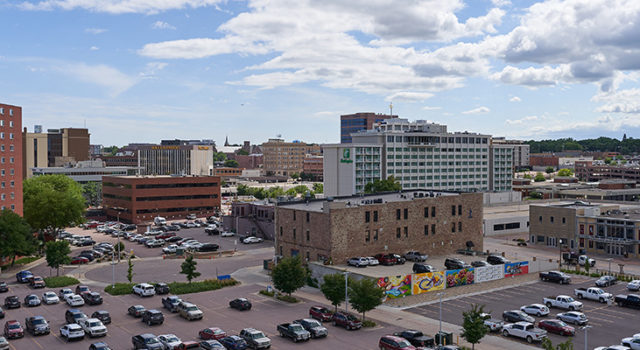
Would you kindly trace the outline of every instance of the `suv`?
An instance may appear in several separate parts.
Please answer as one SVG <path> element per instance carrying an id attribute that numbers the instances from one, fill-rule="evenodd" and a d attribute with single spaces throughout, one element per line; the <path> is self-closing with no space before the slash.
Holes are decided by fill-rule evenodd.
<path id="1" fill-rule="evenodd" d="M 359 267 L 365 267 L 370 264 L 369 263 L 368 259 L 364 257 L 352 257 L 354 258 L 350 258 L 347 263 L 352 266 Z"/>
<path id="2" fill-rule="evenodd" d="M 87 336 L 91 337 L 107 336 L 107 329 L 100 320 L 94 318 L 90 318 L 79 321 L 79 325 L 81 326 Z"/>
<path id="3" fill-rule="evenodd" d="M 4 328 L 4 336 L 9 339 L 16 338 L 20 338 L 24 337 L 24 331 L 22 327 L 19 322 L 15 320 L 11 320 L 6 322 Z"/>
<path id="4" fill-rule="evenodd" d="M 27 270 L 25 270 L 18 272 L 16 275 L 17 282 L 24 283 L 28 283 L 34 276 L 31 272 Z"/>
<path id="5" fill-rule="evenodd" d="M 78 309 L 70 309 L 65 312 L 65 321 L 68 323 L 76 323 L 80 322 L 80 320 L 88 318 L 83 312 Z"/>
<path id="6" fill-rule="evenodd" d="M 230 301 L 229 304 L 230 307 L 241 311 L 246 310 L 250 310 L 252 306 L 251 302 L 245 298 L 237 298 L 235 299 Z"/>
<path id="7" fill-rule="evenodd" d="M 378 260 L 380 264 L 385 265 L 393 265 L 397 264 L 397 259 L 391 254 L 378 254 L 373 257 Z"/>
<path id="8" fill-rule="evenodd" d="M 153 309 L 145 311 L 142 317 L 142 322 L 146 323 L 149 326 L 156 324 L 161 324 L 164 322 L 164 318 L 163 313 L 159 311 L 160 310 Z"/>
<path id="9" fill-rule="evenodd" d="M 168 294 L 170 290 L 168 285 L 165 283 L 154 283 L 155 293 L 160 295 L 167 294 Z"/>
<path id="10" fill-rule="evenodd" d="M 30 332 L 33 335 L 46 335 L 50 333 L 50 328 L 48 323 L 44 317 L 40 316 L 33 316 L 25 318 L 25 323 L 26 331 Z"/>
<path id="11" fill-rule="evenodd" d="M 404 256 L 406 260 L 410 261 L 419 262 L 423 262 L 427 260 L 428 256 L 417 251 L 410 251 L 406 253 L 405 252 Z"/>
<path id="12" fill-rule="evenodd" d="M 96 311 L 91 314 L 91 318 L 94 318 L 100 320 L 104 325 L 112 323 L 111 322 L 111 318 L 109 312 L 104 310 L 100 310 Z"/>
<path id="13" fill-rule="evenodd" d="M 271 344 L 270 338 L 266 337 L 264 333 L 256 329 L 252 328 L 244 328 L 239 334 L 240 337 L 246 341 L 249 346 L 254 349 L 266 349 L 270 348 Z"/>
<path id="14" fill-rule="evenodd" d="M 341 326 L 349 330 L 354 329 L 358 329 L 362 327 L 362 322 L 354 316 L 350 314 L 342 312 L 335 312 L 332 317 L 332 321 L 334 326 Z"/>
<path id="15" fill-rule="evenodd" d="M 85 302 L 89 305 L 99 305 L 103 303 L 103 299 L 102 298 L 98 292 L 86 292 L 82 294 L 82 296 Z"/>
<path id="16" fill-rule="evenodd" d="M 487 262 L 492 265 L 497 265 L 510 263 L 511 261 L 499 255 L 489 255 L 487 258 Z"/>
<path id="17" fill-rule="evenodd" d="M 9 296 L 5 298 L 4 302 L 5 308 L 9 309 L 16 308 L 20 308 L 21 306 L 21 304 L 19 298 L 16 296 Z"/>
<path id="18" fill-rule="evenodd" d="M 29 282 L 30 287 L 35 288 L 33 289 L 39 288 L 43 288 L 45 287 L 45 283 L 43 278 L 39 276 L 34 276 Z"/>
<path id="19" fill-rule="evenodd" d="M 183 301 L 177 296 L 173 295 L 163 298 L 162 297 L 162 302 L 163 306 L 169 310 L 171 312 L 178 312 L 178 308 L 179 304 Z"/>
<path id="20" fill-rule="evenodd" d="M 147 296 L 151 296 L 155 295 L 155 289 L 153 285 L 146 283 L 140 283 L 142 284 L 138 284 L 133 287 L 133 293 L 138 295 L 142 297 Z"/>
<path id="21" fill-rule="evenodd" d="M 318 321 L 314 319 L 299 319 L 292 322 L 302 325 L 302 327 L 310 333 L 311 338 L 315 338 L 326 337 L 328 333 L 327 329 Z"/>
<path id="22" fill-rule="evenodd" d="M 448 270 L 453 270 L 462 269 L 470 267 L 470 265 L 466 264 L 463 260 L 456 258 L 446 258 L 444 264 L 445 268 Z"/>
<path id="23" fill-rule="evenodd" d="M 178 312 L 180 316 L 190 321 L 193 320 L 201 320 L 203 316 L 203 312 L 194 304 L 186 302 L 181 302 L 178 307 Z"/>
<path id="24" fill-rule="evenodd" d="M 135 349 L 160 350 L 164 349 L 164 345 L 160 342 L 156 336 L 152 334 L 143 334 L 137 335 L 132 337 L 132 342 L 134 350 Z"/>
<path id="25" fill-rule="evenodd" d="M 331 320 L 332 318 L 333 313 L 327 308 L 322 306 L 312 306 L 309 310 L 309 316 L 322 322 L 326 322 Z"/>
<path id="26" fill-rule="evenodd" d="M 436 270 L 430 265 L 418 263 L 414 263 L 412 269 L 414 273 L 423 273 L 436 272 Z"/>
<path id="27" fill-rule="evenodd" d="M 382 350 L 398 350 L 405 349 L 403 350 L 417 349 L 412 345 L 410 344 L 408 340 L 398 336 L 389 335 L 385 335 L 380 338 L 379 343 L 379 348 Z"/>

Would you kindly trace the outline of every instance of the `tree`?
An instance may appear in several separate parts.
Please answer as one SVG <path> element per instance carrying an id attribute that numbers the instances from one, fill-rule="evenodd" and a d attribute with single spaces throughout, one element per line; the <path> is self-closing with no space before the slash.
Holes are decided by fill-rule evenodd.
<path id="1" fill-rule="evenodd" d="M 284 258 L 273 268 L 271 276 L 275 288 L 284 293 L 290 295 L 298 289 L 305 285 L 307 273 L 302 264 L 301 259 L 298 255 L 294 257 L 288 257 Z"/>
<path id="2" fill-rule="evenodd" d="M 484 305 L 472 304 L 471 309 L 463 312 L 463 320 L 462 331 L 461 336 L 470 343 L 472 344 L 472 350 L 473 350 L 475 346 L 488 332 L 487 328 L 484 324 L 484 320 L 481 316 L 482 313 L 484 313 Z"/>
<path id="3" fill-rule="evenodd" d="M 566 177 L 571 176 L 573 175 L 573 171 L 567 168 L 563 168 L 558 171 L 557 176 L 561 176 Z"/>
<path id="4" fill-rule="evenodd" d="M 350 280 L 348 288 L 349 301 L 354 310 L 362 313 L 362 320 L 365 321 L 365 312 L 369 311 L 380 305 L 382 303 L 385 293 L 382 289 L 378 287 L 375 280 L 367 278 L 363 278 L 359 280 Z"/>
<path id="5" fill-rule="evenodd" d="M 543 199 L 543 194 L 540 192 L 534 191 L 529 194 L 529 197 L 532 199 Z"/>
<path id="6" fill-rule="evenodd" d="M 72 252 L 67 241 L 62 240 L 60 241 L 51 241 L 46 243 L 45 250 L 47 265 L 48 266 L 56 269 L 57 276 L 59 276 L 59 269 L 60 265 L 69 264 L 71 261 L 71 257 L 68 255 Z"/>
<path id="7" fill-rule="evenodd" d="M 55 239 L 59 231 L 69 226 L 82 223 L 84 219 L 85 200 L 82 194 L 82 190 L 79 184 L 70 178 L 64 175 L 47 175 L 45 176 L 38 176 L 25 180 L 23 185 L 24 201 L 24 217 L 31 227 L 39 232 L 39 237 L 43 242 Z"/>
<path id="8" fill-rule="evenodd" d="M 133 262 L 131 256 L 129 256 L 128 259 L 127 280 L 128 278 L 129 283 L 132 283 L 133 275 L 134 275 L 133 270 L 134 263 Z"/>
<path id="9" fill-rule="evenodd" d="M 371 183 L 367 183 L 365 186 L 365 193 L 374 193 L 385 192 L 398 191 L 402 189 L 401 185 L 393 176 L 389 176 L 386 180 L 380 180 L 376 179 Z"/>
<path id="10" fill-rule="evenodd" d="M 103 149 L 103 153 L 108 155 L 113 156 L 119 151 L 119 148 L 117 146 L 113 145 L 112 146 L 104 147 Z"/>
<path id="11" fill-rule="evenodd" d="M 230 159 L 228 159 L 224 161 L 224 166 L 227 167 L 236 168 L 240 165 L 239 164 L 236 160 Z"/>
<path id="12" fill-rule="evenodd" d="M 323 184 L 321 183 L 314 183 L 312 188 L 314 193 L 317 194 L 323 193 Z"/>
<path id="13" fill-rule="evenodd" d="M 320 289 L 324 295 L 331 303 L 335 308 L 336 313 L 337 311 L 338 305 L 345 301 L 346 287 L 345 282 L 345 278 L 344 274 L 340 273 L 333 274 L 328 274 L 323 277 L 324 282 L 320 287 Z"/>
<path id="14" fill-rule="evenodd" d="M 10 210 L 5 209 L 0 212 L 0 256 L 4 257 L 11 257 L 12 261 L 10 266 L 14 266 L 16 255 L 30 255 L 34 253 L 37 247 L 32 231 L 27 222 L 17 214 Z"/>
<path id="15" fill-rule="evenodd" d="M 571 337 L 565 342 L 559 344 L 555 347 L 549 338 L 546 337 L 542 339 L 541 346 L 544 350 L 572 350 L 574 349 Z"/>
<path id="16" fill-rule="evenodd" d="M 181 269 L 180 273 L 186 275 L 187 281 L 188 279 L 189 284 L 191 283 L 193 279 L 198 277 L 202 274 L 196 271 L 197 262 L 195 261 L 194 260 L 192 255 L 189 255 L 181 265 Z"/>
<path id="17" fill-rule="evenodd" d="M 605 164 L 611 164 L 612 160 L 612 158 L 608 157 L 606 157 L 604 161 Z"/>
<path id="18" fill-rule="evenodd" d="M 545 172 L 548 174 L 550 174 L 554 172 L 555 171 L 554 167 L 550 166 L 548 166 L 547 168 L 546 166 Z"/>
<path id="19" fill-rule="evenodd" d="M 214 162 L 223 162 L 228 159 L 227 158 L 226 154 L 225 154 L 222 152 L 216 152 L 213 154 L 213 158 Z"/>
<path id="20" fill-rule="evenodd" d="M 543 174 L 539 172 L 538 172 L 535 177 L 534 180 L 536 182 L 544 182 L 546 180 Z"/>
<path id="21" fill-rule="evenodd" d="M 290 175 L 292 179 L 296 180 L 296 179 L 300 178 L 300 174 L 296 172 L 294 173 L 293 173 Z"/>
<path id="22" fill-rule="evenodd" d="M 82 186 L 82 193 L 85 199 L 87 206 L 97 206 L 101 205 L 102 199 L 102 187 L 101 183 L 97 182 L 88 182 Z"/>
<path id="23" fill-rule="evenodd" d="M 525 179 L 532 179 L 532 176 L 530 174 L 526 174 L 522 177 Z"/>

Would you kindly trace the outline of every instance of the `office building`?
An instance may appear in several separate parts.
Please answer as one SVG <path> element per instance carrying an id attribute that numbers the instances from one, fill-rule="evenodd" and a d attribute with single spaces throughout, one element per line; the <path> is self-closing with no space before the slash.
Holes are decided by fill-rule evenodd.
<path id="1" fill-rule="evenodd" d="M 123 166 L 107 167 L 103 161 L 96 159 L 98 160 L 82 161 L 62 167 L 34 167 L 29 169 L 33 176 L 52 175 L 56 174 L 65 175 L 77 182 L 81 184 L 85 184 L 91 182 L 101 182 L 103 176 L 117 176 L 136 175 L 137 171 L 137 167 L 127 167 Z"/>
<path id="2" fill-rule="evenodd" d="M 361 131 L 372 129 L 374 124 L 387 119 L 397 118 L 397 115 L 390 115 L 375 113 L 359 113 L 344 115 L 340 115 L 341 135 L 341 143 L 352 143 L 351 134 Z"/>
<path id="3" fill-rule="evenodd" d="M 138 147 L 137 151 L 138 163 L 141 170 L 141 175 L 172 175 L 176 174 L 187 175 L 208 176 L 213 175 L 213 146 L 191 145 L 187 146 L 183 145 L 148 145 Z"/>
<path id="4" fill-rule="evenodd" d="M 24 178 L 31 177 L 30 169 L 34 167 L 59 167 L 69 163 L 73 163 L 81 161 L 86 161 L 91 159 L 90 150 L 90 135 L 87 128 L 76 128 L 48 129 L 46 133 L 42 133 L 42 126 L 38 125 L 34 128 L 35 133 L 29 133 L 25 127 L 22 133 L 22 142 L 24 162 L 23 165 L 25 169 Z"/>
<path id="5" fill-rule="evenodd" d="M 497 192 L 504 191 L 512 191 L 513 164 L 514 145 L 509 144 L 493 143 L 493 141 L 489 149 L 489 179 L 490 189 Z"/>
<path id="6" fill-rule="evenodd" d="M 23 215 L 23 190 L 22 186 L 23 180 L 23 140 L 21 131 L 22 125 L 22 107 L 5 104 L 0 104 L 0 209 L 9 209 L 20 215 Z"/>
<path id="7" fill-rule="evenodd" d="M 268 142 L 262 144 L 261 147 L 263 154 L 263 169 L 267 176 L 275 175 L 278 176 L 290 176 L 295 173 L 300 174 L 303 170 L 303 163 L 307 154 L 321 154 L 321 149 L 319 145 L 308 144 L 298 141 L 286 142 L 282 139 L 269 139 Z"/>
<path id="8" fill-rule="evenodd" d="M 300 202 L 281 202 L 276 205 L 275 214 L 275 242 L 276 254 L 282 256 L 299 256 L 310 261 L 331 261 L 335 264 L 344 264 L 350 258 L 356 256 L 372 256 L 379 253 L 393 253 L 402 254 L 408 251 L 417 250 L 424 254 L 433 255 L 442 255 L 453 254 L 457 250 L 470 248 L 481 251 L 483 247 L 482 232 L 482 220 L 483 216 L 482 193 L 461 193 L 412 190 L 408 191 L 370 195 L 333 198 Z"/>
<path id="9" fill-rule="evenodd" d="M 29 178 L 33 176 L 31 169 L 36 167 L 40 168 L 49 167 L 48 158 L 48 134 L 40 132 L 28 133 L 26 127 L 22 133 L 23 139 L 23 178 Z M 41 131 L 41 126 L 39 130 Z"/>
<path id="10" fill-rule="evenodd" d="M 274 240 L 274 230 L 275 204 L 268 200 L 247 202 L 236 201 L 232 202 L 230 215 L 222 217 L 224 229 L 232 231 L 241 234 L 259 237 L 268 240 Z"/>
<path id="11" fill-rule="evenodd" d="M 169 220 L 182 219 L 191 214 L 195 214 L 199 217 L 205 217 L 213 215 L 219 212 L 221 203 L 220 194 L 220 178 L 215 176 L 104 176 L 103 181 L 103 206 L 107 215 L 112 218 L 118 217 L 125 222 L 138 224 L 139 223 L 152 222 L 154 217 L 161 216 Z"/>
<path id="12" fill-rule="evenodd" d="M 492 144 L 495 145 L 499 144 L 510 145 L 513 151 L 512 157 L 514 169 L 518 169 L 525 168 L 530 166 L 530 146 L 521 140 L 508 140 L 503 137 L 492 137 Z"/>
<path id="13" fill-rule="evenodd" d="M 609 165 L 602 163 L 599 164 L 592 161 L 575 161 L 575 176 L 581 180 L 589 182 L 602 180 L 604 179 L 608 179 L 631 180 L 636 182 L 640 182 L 640 166 L 636 164 L 614 165 Z"/>
<path id="14" fill-rule="evenodd" d="M 319 156 L 307 154 L 303 162 L 303 173 L 312 181 L 323 181 L 323 156 Z"/>

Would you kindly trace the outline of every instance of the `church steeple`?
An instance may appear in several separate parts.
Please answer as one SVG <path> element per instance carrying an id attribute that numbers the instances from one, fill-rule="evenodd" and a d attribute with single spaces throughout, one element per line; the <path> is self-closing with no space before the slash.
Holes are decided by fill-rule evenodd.
<path id="1" fill-rule="evenodd" d="M 228 135 L 227 137 L 226 135 L 225 140 L 224 146 L 230 146 L 229 142 L 228 141 Z"/>

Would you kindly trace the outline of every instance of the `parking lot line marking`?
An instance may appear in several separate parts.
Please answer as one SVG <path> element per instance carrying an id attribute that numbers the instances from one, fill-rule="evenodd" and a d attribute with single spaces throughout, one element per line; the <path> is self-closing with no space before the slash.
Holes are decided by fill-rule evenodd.
<path id="1" fill-rule="evenodd" d="M 44 349 L 44 347 L 34 338 L 32 338 L 33 341 L 39 348 Z"/>

